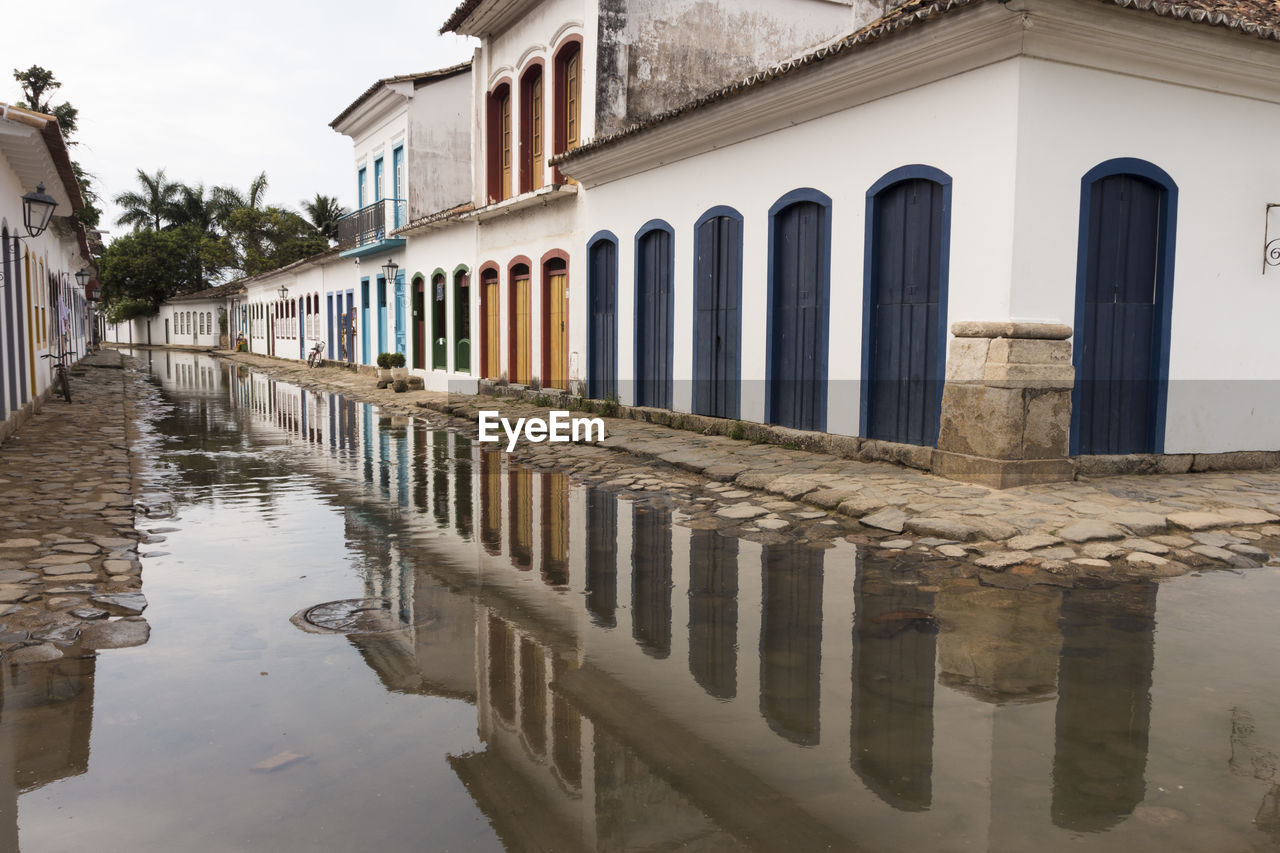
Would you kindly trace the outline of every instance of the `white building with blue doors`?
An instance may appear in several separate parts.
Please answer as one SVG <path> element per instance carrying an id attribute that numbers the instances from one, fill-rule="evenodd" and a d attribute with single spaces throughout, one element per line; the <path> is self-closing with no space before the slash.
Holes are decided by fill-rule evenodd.
<path id="1" fill-rule="evenodd" d="M 1063 456 L 1174 454 L 1189 468 L 1196 454 L 1280 450 L 1280 361 L 1267 352 L 1268 329 L 1280 308 L 1280 272 L 1259 237 L 1280 238 L 1280 163 L 1268 155 L 1280 124 L 1280 13 L 1271 2 L 1240 2 L 1235 10 L 1201 14 L 1206 5 L 1033 0 L 1018 7 L 982 0 L 911 0 L 849 36 L 658 117 L 595 140 L 552 161 L 580 183 L 589 226 L 587 279 L 574 302 L 579 323 L 590 330 L 587 376 L 604 373 L 593 389 L 616 382 L 622 400 L 927 449 L 936 446 L 944 423 L 968 424 L 959 455 L 1025 463 Z M 946 411 L 949 385 L 977 385 L 976 411 Z M 984 431 L 1000 436 L 1008 426 L 1040 437 L 1021 446 L 981 447 Z"/>
<path id="2" fill-rule="evenodd" d="M 0 441 L 6 437 L 48 396 L 53 377 L 49 356 L 72 351 L 72 362 L 85 354 L 92 323 L 84 285 L 76 276 L 89 280 L 93 264 L 84 227 L 73 215 L 83 207 L 83 201 L 56 118 L 0 102 Z M 37 196 L 56 205 L 42 217 L 40 203 L 28 213 L 25 197 Z"/>

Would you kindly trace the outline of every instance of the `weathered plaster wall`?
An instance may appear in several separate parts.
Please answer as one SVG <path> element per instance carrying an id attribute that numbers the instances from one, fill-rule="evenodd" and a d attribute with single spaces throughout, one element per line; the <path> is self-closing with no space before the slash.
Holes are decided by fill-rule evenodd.
<path id="1" fill-rule="evenodd" d="M 445 79 L 428 82 L 415 90 L 408 108 L 407 163 L 408 221 L 466 202 L 471 195 L 471 135 L 472 89 L 470 72 Z"/>
<path id="2" fill-rule="evenodd" d="M 611 134 L 648 117 L 684 103 L 827 40 L 851 32 L 862 16 L 876 17 L 888 0 L 860 0 L 852 11 L 847 3 L 827 0 L 599 0 L 596 130 L 599 135 Z"/>

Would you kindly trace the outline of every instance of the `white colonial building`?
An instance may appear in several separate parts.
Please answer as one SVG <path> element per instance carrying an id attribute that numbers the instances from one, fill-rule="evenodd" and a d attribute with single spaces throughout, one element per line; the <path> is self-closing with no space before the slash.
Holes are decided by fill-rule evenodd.
<path id="1" fill-rule="evenodd" d="M 1280 120 L 1280 11 L 1268 0 L 1168 3 L 1128 0 L 910 0 L 904 2 L 660 0 L 633 9 L 597 0 L 465 0 L 442 28 L 480 41 L 470 64 L 378 81 L 332 123 L 353 140 L 358 210 L 344 221 L 339 249 L 250 282 L 246 318 L 253 350 L 305 358 L 308 338 L 324 339 L 328 357 L 369 365 L 381 351 L 400 351 L 430 389 L 470 391 L 487 381 L 552 388 L 729 422 L 740 420 L 843 437 L 841 448 L 999 485 L 1069 476 L 1074 467 L 1183 469 L 1270 461 L 1241 451 L 1280 451 L 1279 362 L 1266 350 L 1270 322 L 1280 309 L 1280 241 L 1280 165 L 1267 155 Z"/>
<path id="2" fill-rule="evenodd" d="M 0 440 L 8 436 L 48 395 L 53 376 L 49 354 L 71 353 L 71 362 L 84 355 L 92 332 L 91 306 L 85 290 L 97 287 L 91 278 L 92 264 L 85 228 L 74 215 L 84 204 L 56 118 L 0 102 Z M 28 228 L 23 196 L 40 195 L 56 204 L 41 227 Z"/>

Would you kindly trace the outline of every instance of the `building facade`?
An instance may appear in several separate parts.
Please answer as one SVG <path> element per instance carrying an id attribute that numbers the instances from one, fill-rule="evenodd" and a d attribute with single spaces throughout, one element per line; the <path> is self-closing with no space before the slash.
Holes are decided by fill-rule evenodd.
<path id="1" fill-rule="evenodd" d="M 92 266 L 85 228 L 73 215 L 84 206 L 56 118 L 0 102 L 0 337 L 0 441 L 7 437 L 47 396 L 53 380 L 50 357 L 69 352 L 73 361 L 84 355 L 92 328 L 91 306 L 75 274 Z M 41 189 L 57 203 L 46 229 L 33 238 L 24 221 L 23 196 Z"/>

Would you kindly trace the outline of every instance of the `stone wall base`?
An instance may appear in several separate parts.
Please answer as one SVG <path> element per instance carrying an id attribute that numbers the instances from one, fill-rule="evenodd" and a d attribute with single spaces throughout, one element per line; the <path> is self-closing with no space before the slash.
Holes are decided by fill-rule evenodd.
<path id="1" fill-rule="evenodd" d="M 1074 472 L 1071 460 L 1063 458 L 1053 459 L 1027 459 L 1005 460 L 973 456 L 947 451 L 935 450 L 932 455 L 932 472 L 946 478 L 982 485 L 997 489 L 1003 489 L 1035 484 L 1073 480 Z"/>

